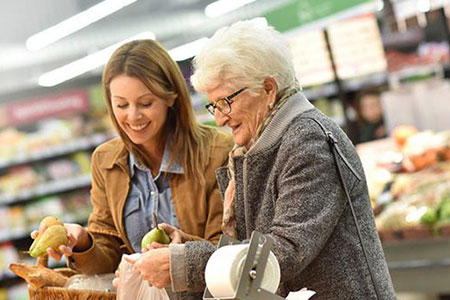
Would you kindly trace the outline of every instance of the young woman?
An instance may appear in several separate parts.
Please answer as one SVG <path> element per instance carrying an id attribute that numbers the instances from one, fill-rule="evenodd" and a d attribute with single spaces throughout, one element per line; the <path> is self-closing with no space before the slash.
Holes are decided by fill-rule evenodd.
<path id="1" fill-rule="evenodd" d="M 107 142 L 96 149 L 92 157 L 92 180 L 91 199 L 93 206 L 87 228 L 74 224 L 65 224 L 70 242 L 68 246 L 61 246 L 58 252 L 48 248 L 48 255 L 58 260 L 66 254 L 70 266 L 83 273 L 91 274 L 115 272 L 123 253 L 141 252 L 141 238 L 155 226 L 152 215 L 156 213 L 160 223 L 167 223 L 185 232 L 183 240 L 206 240 L 217 243 L 221 231 L 222 205 L 214 171 L 227 162 L 228 154 L 233 145 L 232 137 L 213 128 L 199 124 L 195 119 L 186 83 L 177 65 L 170 57 L 166 50 L 153 40 L 137 40 L 125 44 L 116 50 L 105 67 L 103 75 L 103 86 L 106 103 L 114 126 L 120 137 Z M 175 232 L 170 232 L 175 241 L 180 241 Z"/>

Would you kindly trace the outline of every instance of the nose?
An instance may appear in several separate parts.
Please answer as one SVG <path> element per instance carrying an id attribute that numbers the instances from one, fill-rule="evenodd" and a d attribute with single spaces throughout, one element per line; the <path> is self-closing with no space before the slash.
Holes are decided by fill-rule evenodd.
<path id="1" fill-rule="evenodd" d="M 142 116 L 142 114 L 137 106 L 133 105 L 130 105 L 130 107 L 128 117 L 131 120 L 137 120 L 141 118 Z"/>
<path id="2" fill-rule="evenodd" d="M 226 115 L 221 112 L 217 109 L 216 109 L 214 113 L 214 117 L 217 125 L 218 127 L 222 127 L 226 125 L 230 118 L 229 115 Z"/>

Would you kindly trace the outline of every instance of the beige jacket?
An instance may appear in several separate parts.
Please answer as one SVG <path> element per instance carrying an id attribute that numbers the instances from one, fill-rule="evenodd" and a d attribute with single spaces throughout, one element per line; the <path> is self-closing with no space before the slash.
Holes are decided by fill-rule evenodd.
<path id="1" fill-rule="evenodd" d="M 91 248 L 81 253 L 74 253 L 68 260 L 69 266 L 85 274 L 111 273 L 115 271 L 123 253 L 133 253 L 132 247 L 126 235 L 123 220 L 123 212 L 129 189 L 128 151 L 119 137 L 103 144 L 96 149 L 92 156 L 92 178 L 91 201 L 94 207 L 88 222 L 88 232 L 93 240 L 93 244 Z M 214 132 L 213 140 L 210 144 L 209 161 L 204 171 L 206 182 L 206 186 L 201 186 L 190 177 L 176 175 L 170 177 L 170 186 L 172 193 L 173 203 L 180 228 L 185 232 L 194 236 L 199 240 L 205 239 L 216 243 L 219 239 L 222 216 L 222 202 L 216 181 L 215 170 L 227 163 L 228 155 L 233 145 L 232 136 L 212 128 Z"/>

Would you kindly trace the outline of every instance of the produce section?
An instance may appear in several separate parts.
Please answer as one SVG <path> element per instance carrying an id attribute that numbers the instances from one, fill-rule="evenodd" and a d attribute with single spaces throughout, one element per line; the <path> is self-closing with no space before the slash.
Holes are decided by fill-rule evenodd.
<path id="1" fill-rule="evenodd" d="M 448 279 L 444 274 L 450 273 L 450 258 L 448 253 L 450 238 L 450 132 L 419 132 L 410 126 L 396 129 L 392 138 L 357 145 L 357 149 L 364 166 L 372 203 L 376 216 L 376 222 L 393 282 L 397 291 L 411 291 L 433 293 L 449 293 Z"/>
<path id="2" fill-rule="evenodd" d="M 438 300 L 444 300 L 450 292 L 448 277 L 450 273 L 450 231 L 450 52 L 450 2 L 446 0 L 320 1 L 279 1 L 286 9 L 277 15 L 265 14 L 269 23 L 285 35 L 291 47 L 295 70 L 304 94 L 315 106 L 342 127 L 356 146 L 363 163 L 376 223 L 396 292 L 421 293 L 434 294 Z M 27 286 L 7 268 L 11 262 L 25 263 L 34 266 L 37 262 L 27 254 L 31 244 L 30 232 L 38 228 L 43 217 L 53 215 L 65 222 L 73 222 L 85 225 L 92 209 L 89 192 L 91 183 L 90 158 L 93 150 L 99 145 L 115 137 L 104 103 L 100 82 L 100 73 L 92 71 L 82 80 L 75 79 L 53 88 L 23 90 L 0 98 L 0 300 L 24 299 Z M 381 108 L 380 122 L 385 133 L 380 140 L 359 144 L 374 138 L 363 139 L 361 133 L 365 124 L 361 114 L 361 94 L 376 91 Z M 197 94 L 190 86 L 191 98 L 195 113 L 200 122 L 215 126 L 214 117 L 203 107 L 208 100 L 204 94 Z M 179 63 L 184 77 L 187 81 L 192 71 L 192 57 Z M 347 6 L 347 10 L 321 15 L 326 9 Z M 158 228 L 145 236 L 151 240 L 162 235 Z M 51 260 L 48 267 L 63 266 L 65 262 L 57 263 Z M 430 5 L 427 12 L 418 8 L 426 2 Z M 270 1 L 260 1 L 256 6 L 265 7 Z M 294 14 L 294 7 L 303 9 L 301 13 Z M 350 3 L 362 4 L 353 8 Z M 434 19 L 437 12 L 440 19 Z"/>
<path id="3" fill-rule="evenodd" d="M 37 229 L 42 218 L 50 214 L 59 217 L 65 222 L 74 222 L 85 225 L 92 208 L 89 197 L 89 189 L 91 180 L 90 171 L 90 157 L 93 149 L 114 136 L 107 113 L 100 95 L 98 86 L 93 86 L 85 92 L 81 91 L 35 99 L 21 100 L 21 105 L 7 104 L 2 105 L 14 117 L 10 117 L 0 129 L 0 144 L 9 146 L 0 148 L 0 288 L 0 296 L 4 287 L 8 287 L 8 295 L 20 294 L 23 287 L 12 272 L 7 268 L 11 262 L 26 262 L 33 265 L 34 261 L 26 252 L 31 244 L 30 232 Z M 67 104 L 66 99 L 70 96 L 79 95 L 80 106 L 71 110 L 64 109 L 64 105 L 74 108 L 74 104 Z M 47 99 L 49 98 L 59 104 L 49 114 Z M 64 265 L 64 262 L 50 261 L 50 267 Z M 36 112 L 27 110 L 27 105 L 34 106 Z"/>

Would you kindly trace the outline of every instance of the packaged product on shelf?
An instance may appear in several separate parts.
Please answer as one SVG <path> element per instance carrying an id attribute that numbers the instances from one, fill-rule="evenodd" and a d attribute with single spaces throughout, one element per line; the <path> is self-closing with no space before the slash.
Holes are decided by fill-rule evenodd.
<path id="1" fill-rule="evenodd" d="M 26 137 L 26 134 L 12 127 L 7 127 L 7 128 L 0 130 L 0 145 L 8 145 L 8 147 L 0 147 L 0 162 L 6 162 L 16 155 L 18 153 L 17 149 L 17 145 Z"/>

